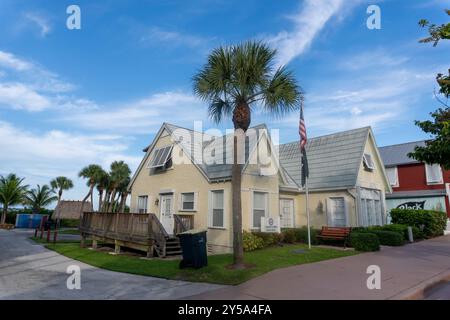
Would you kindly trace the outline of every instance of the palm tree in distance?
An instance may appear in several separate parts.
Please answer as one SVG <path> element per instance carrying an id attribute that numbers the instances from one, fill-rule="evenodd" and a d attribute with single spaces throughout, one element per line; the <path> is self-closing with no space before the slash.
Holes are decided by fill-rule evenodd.
<path id="1" fill-rule="evenodd" d="M 37 185 L 37 187 L 31 190 L 26 193 L 24 202 L 26 205 L 30 205 L 34 214 L 38 213 L 44 208 L 54 202 L 58 200 L 58 198 L 55 194 L 55 191 L 47 185 L 42 185 L 44 186 Z"/>
<path id="2" fill-rule="evenodd" d="M 80 219 L 81 219 L 84 208 L 84 206 L 86 202 L 91 196 L 93 192 L 93 190 L 100 177 L 104 171 L 101 166 L 94 164 L 90 164 L 82 169 L 79 173 L 79 177 L 87 179 L 87 185 L 89 188 L 87 195 L 83 198 L 80 211 Z"/>
<path id="3" fill-rule="evenodd" d="M 128 165 L 123 161 L 115 161 L 111 163 L 110 172 L 110 176 L 112 184 L 112 189 L 111 198 L 110 202 L 108 206 L 107 212 L 112 212 L 114 205 L 117 192 L 120 186 L 124 184 L 130 177 L 131 171 Z"/>
<path id="4" fill-rule="evenodd" d="M 49 182 L 52 189 L 57 190 L 58 190 L 58 196 L 57 203 L 56 207 L 58 207 L 61 201 L 63 193 L 63 191 L 68 190 L 73 188 L 73 184 L 72 180 L 66 177 L 62 176 L 59 176 Z M 57 225 L 59 224 L 60 216 L 60 209 L 58 212 L 57 221 Z"/>
<path id="5" fill-rule="evenodd" d="M 3 208 L 2 213 L 0 220 L 0 225 L 5 223 L 9 207 L 23 203 L 28 186 L 23 184 L 24 178 L 19 178 L 14 174 L 10 174 L 6 176 L 0 176 L 0 202 Z"/>
<path id="6" fill-rule="evenodd" d="M 108 173 L 106 171 L 102 170 L 102 171 L 98 178 L 97 184 L 98 198 L 99 196 L 98 207 L 98 211 L 102 211 L 103 205 L 103 197 L 105 193 L 105 199 L 107 194 L 108 188 L 110 184 L 110 177 Z"/>
<path id="7" fill-rule="evenodd" d="M 233 234 L 233 268 L 243 268 L 242 227 L 241 184 L 242 164 L 238 163 L 237 153 L 238 141 L 244 141 L 243 137 L 250 125 L 252 108 L 259 107 L 264 111 L 272 115 L 281 116 L 297 109 L 302 98 L 302 93 L 293 74 L 284 67 L 276 67 L 274 61 L 276 50 L 269 48 L 265 43 L 249 41 L 238 45 L 217 48 L 209 55 L 207 63 L 203 67 L 193 78 L 194 93 L 209 105 L 209 117 L 218 124 L 223 118 L 231 116 L 234 127 L 234 156 L 232 168 L 232 212 Z"/>

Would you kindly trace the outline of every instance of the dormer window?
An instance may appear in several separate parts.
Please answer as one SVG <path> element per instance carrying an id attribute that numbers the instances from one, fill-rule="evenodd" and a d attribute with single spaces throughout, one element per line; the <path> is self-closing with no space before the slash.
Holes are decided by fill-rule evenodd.
<path id="1" fill-rule="evenodd" d="M 172 160 L 172 153 L 173 145 L 169 146 L 168 146 L 156 149 L 153 152 L 153 156 L 148 166 L 150 168 L 151 172 L 155 172 L 163 171 L 171 167 L 172 163 L 171 158 Z"/>
<path id="2" fill-rule="evenodd" d="M 373 171 L 375 168 L 372 156 L 369 154 L 364 152 L 363 159 L 364 168 L 369 171 Z"/>

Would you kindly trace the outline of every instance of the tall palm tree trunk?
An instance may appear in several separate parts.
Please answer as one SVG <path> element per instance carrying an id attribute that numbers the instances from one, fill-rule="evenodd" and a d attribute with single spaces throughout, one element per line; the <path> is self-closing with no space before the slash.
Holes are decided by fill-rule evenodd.
<path id="1" fill-rule="evenodd" d="M 3 210 L 1 218 L 0 223 L 3 224 L 6 222 L 6 218 L 8 209 L 8 206 L 5 204 L 3 208 Z"/>
<path id="2" fill-rule="evenodd" d="M 112 192 L 110 201 L 107 207 L 107 212 L 112 212 L 115 199 L 116 195 L 116 188 L 114 188 Z"/>
<path id="3" fill-rule="evenodd" d="M 100 189 L 99 192 L 99 200 L 98 207 L 98 211 L 101 211 L 102 209 L 103 191 L 104 193 L 103 189 Z"/>
<path id="4" fill-rule="evenodd" d="M 59 207 L 62 196 L 63 191 L 61 187 L 58 192 L 58 197 L 57 204 L 55 208 L 59 208 L 58 213 L 56 217 L 56 223 L 55 227 L 58 229 L 59 228 L 60 218 L 61 211 Z"/>
<path id="5" fill-rule="evenodd" d="M 95 184 L 93 182 L 90 186 L 89 192 L 88 193 L 82 201 L 81 207 L 80 210 L 80 224 L 81 222 L 82 216 L 83 214 L 84 206 L 86 202 L 90 197 L 92 194 Z"/>
<path id="6" fill-rule="evenodd" d="M 125 212 L 125 207 L 126 201 L 128 194 L 127 192 L 123 192 L 121 196 L 120 206 L 119 208 L 119 212 Z"/>

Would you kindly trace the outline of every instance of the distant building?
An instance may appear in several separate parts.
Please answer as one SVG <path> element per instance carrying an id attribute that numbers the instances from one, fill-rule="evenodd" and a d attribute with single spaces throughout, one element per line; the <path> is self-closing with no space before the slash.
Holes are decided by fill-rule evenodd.
<path id="1" fill-rule="evenodd" d="M 379 149 L 385 165 L 387 174 L 394 193 L 386 195 L 386 204 L 388 209 L 397 208 L 406 208 L 429 209 L 441 211 L 446 211 L 450 218 L 450 171 L 446 171 L 439 165 L 433 165 L 425 164 L 408 157 L 408 153 L 413 152 L 416 146 L 425 146 L 425 141 L 420 141 L 381 147 Z"/>
<path id="2" fill-rule="evenodd" d="M 82 203 L 82 201 L 72 201 L 62 200 L 56 207 L 52 216 L 52 220 L 58 218 L 58 216 L 62 219 L 78 219 L 80 218 L 80 214 Z M 84 205 L 83 212 L 89 212 L 93 211 L 91 203 L 87 201 Z"/>

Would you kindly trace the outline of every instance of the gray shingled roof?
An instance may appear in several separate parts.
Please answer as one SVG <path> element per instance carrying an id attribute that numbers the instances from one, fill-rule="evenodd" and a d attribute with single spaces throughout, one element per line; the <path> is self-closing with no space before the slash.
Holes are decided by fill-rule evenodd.
<path id="1" fill-rule="evenodd" d="M 380 154 L 383 160 L 385 167 L 394 166 L 402 164 L 418 163 L 419 162 L 407 156 L 408 153 L 413 152 L 416 146 L 425 146 L 425 141 L 420 141 L 416 142 L 412 142 L 394 145 L 382 147 L 379 148 Z"/>
<path id="2" fill-rule="evenodd" d="M 352 187 L 356 185 L 358 171 L 361 164 L 362 155 L 370 127 L 351 130 L 309 139 L 306 147 L 307 151 L 310 174 L 309 179 L 309 185 L 311 189 L 322 189 Z M 279 159 L 283 176 L 287 179 L 285 186 L 297 188 L 301 184 L 299 141 L 279 145 Z M 180 144 L 188 155 L 198 157 L 200 160 L 205 147 L 212 143 L 221 143 L 214 141 L 203 143 L 201 138 L 196 140 L 197 142 L 191 145 L 194 135 L 204 135 L 203 141 L 214 138 L 211 136 L 207 136 L 203 133 L 165 123 L 166 127 Z M 221 164 L 207 165 L 203 163 L 196 163 L 198 168 L 212 181 L 231 179 L 231 166 L 227 164 Z M 267 129 L 266 125 L 262 124 L 252 128 L 257 129 Z M 247 145 L 245 155 L 248 160 L 249 149 Z M 231 154 L 222 154 L 224 159 Z"/>
<path id="3" fill-rule="evenodd" d="M 309 173 L 309 187 L 312 189 L 323 189 L 347 187 L 353 187 L 356 185 L 357 177 L 361 162 L 362 156 L 370 127 L 367 127 L 309 139 L 306 148 L 308 159 Z M 301 173 L 300 164 L 301 158 L 299 146 L 299 141 L 280 145 L 279 157 L 282 166 L 298 185 L 301 185 Z"/>

